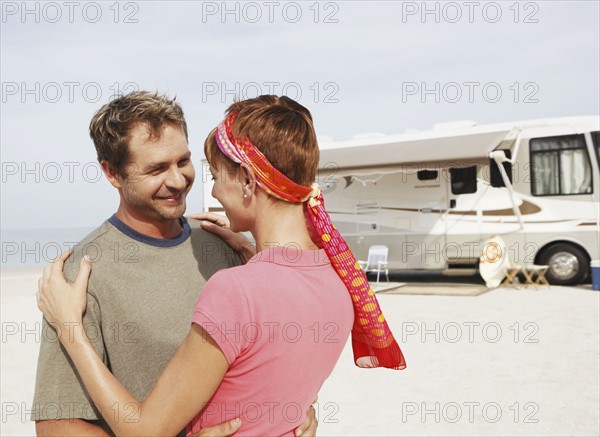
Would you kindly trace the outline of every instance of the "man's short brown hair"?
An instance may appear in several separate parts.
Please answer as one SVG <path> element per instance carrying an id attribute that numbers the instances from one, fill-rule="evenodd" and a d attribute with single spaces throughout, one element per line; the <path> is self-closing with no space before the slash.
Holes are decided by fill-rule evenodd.
<path id="1" fill-rule="evenodd" d="M 236 117 L 233 125 L 232 132 L 235 138 L 240 139 L 248 137 L 252 142 L 266 157 L 273 166 L 293 181 L 304 186 L 310 186 L 315 180 L 319 157 L 319 150 L 311 114 L 308 109 L 286 96 L 279 97 L 270 95 L 264 95 L 258 97 L 233 103 L 227 110 L 225 114 L 235 113 Z M 211 164 L 222 164 L 230 169 L 234 169 L 238 166 L 224 155 L 217 146 L 214 129 L 205 141 L 205 155 Z"/>
<path id="2" fill-rule="evenodd" d="M 163 128 L 170 126 L 180 129 L 188 139 L 187 126 L 181 106 L 165 95 L 143 91 L 137 91 L 116 98 L 100 108 L 91 120 L 89 131 L 97 152 L 98 161 L 100 162 L 104 160 L 123 177 L 127 177 L 125 169 L 129 159 L 129 143 L 131 130 L 140 123 L 146 126 L 151 139 L 160 138 Z"/>

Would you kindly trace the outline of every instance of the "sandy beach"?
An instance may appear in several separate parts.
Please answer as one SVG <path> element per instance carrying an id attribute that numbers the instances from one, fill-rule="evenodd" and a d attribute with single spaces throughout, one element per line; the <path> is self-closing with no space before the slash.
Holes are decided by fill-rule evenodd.
<path id="1" fill-rule="evenodd" d="M 600 434 L 600 294 L 588 285 L 579 287 L 558 287 L 519 290 L 508 288 L 492 290 L 476 296 L 381 294 L 379 299 L 392 330 L 400 342 L 408 364 L 405 371 L 367 370 L 357 368 L 352 364 L 350 344 L 347 344 L 335 370 L 320 391 L 317 407 L 320 421 L 319 436 L 377 436 L 381 435 L 422 436 L 591 436 Z M 35 300 L 36 282 L 42 269 L 2 270 L 1 285 L 1 307 L 2 325 L 1 368 L 2 436 L 34 436 L 34 427 L 30 419 L 41 323 Z"/>

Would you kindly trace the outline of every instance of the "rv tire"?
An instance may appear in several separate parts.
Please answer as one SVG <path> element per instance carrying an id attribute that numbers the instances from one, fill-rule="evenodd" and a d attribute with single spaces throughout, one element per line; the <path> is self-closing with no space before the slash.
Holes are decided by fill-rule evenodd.
<path id="1" fill-rule="evenodd" d="M 550 266 L 545 276 L 552 285 L 576 285 L 581 283 L 587 278 L 589 271 L 589 259 L 586 253 L 581 249 L 573 244 L 565 243 L 557 243 L 545 249 L 540 255 L 536 264 L 546 265 Z"/>

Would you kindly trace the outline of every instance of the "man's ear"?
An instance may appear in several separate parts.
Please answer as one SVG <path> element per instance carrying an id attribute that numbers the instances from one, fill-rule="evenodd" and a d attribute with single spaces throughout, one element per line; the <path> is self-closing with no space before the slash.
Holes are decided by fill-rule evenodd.
<path id="1" fill-rule="evenodd" d="M 256 177 L 252 169 L 246 163 L 240 163 L 240 181 L 242 184 L 243 194 L 247 196 L 247 197 L 251 197 L 254 193 L 256 188 Z"/>
<path id="2" fill-rule="evenodd" d="M 110 183 L 114 187 L 118 189 L 122 188 L 124 184 L 124 180 L 121 176 L 116 169 L 113 168 L 106 160 L 102 160 L 100 163 L 103 172 Z"/>

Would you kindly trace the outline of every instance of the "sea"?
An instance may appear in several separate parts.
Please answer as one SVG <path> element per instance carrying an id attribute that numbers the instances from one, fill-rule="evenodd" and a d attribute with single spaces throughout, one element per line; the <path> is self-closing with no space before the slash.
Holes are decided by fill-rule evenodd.
<path id="1" fill-rule="evenodd" d="M 45 228 L 23 229 L 0 229 L 1 251 L 1 269 L 12 269 L 42 267 L 51 262 L 64 251 L 72 247 L 94 229 L 93 227 L 73 227 L 69 228 Z"/>

